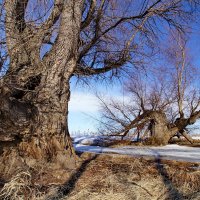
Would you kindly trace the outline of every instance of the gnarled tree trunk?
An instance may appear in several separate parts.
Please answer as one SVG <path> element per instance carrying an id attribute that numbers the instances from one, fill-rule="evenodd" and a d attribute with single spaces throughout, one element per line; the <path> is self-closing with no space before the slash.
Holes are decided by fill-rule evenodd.
<path id="1" fill-rule="evenodd" d="M 193 124 L 200 116 L 200 111 L 197 111 L 187 118 L 179 118 L 174 122 L 176 123 L 169 123 L 166 116 L 163 112 L 155 111 L 150 111 L 147 117 L 154 121 L 154 122 L 151 127 L 151 130 L 149 130 L 153 133 L 150 138 L 150 142 L 153 144 L 161 145 L 165 145 L 169 143 L 169 141 L 175 134 L 179 133 L 184 137 L 191 143 L 193 143 L 193 141 L 192 139 L 185 130 L 185 128 L 189 125 Z"/>
<path id="2" fill-rule="evenodd" d="M 151 134 L 151 138 L 150 139 L 152 144 L 161 145 L 166 145 L 171 137 L 171 133 L 169 129 L 168 128 L 168 122 L 165 114 L 161 112 L 157 111 L 151 111 L 148 116 L 153 122 L 151 125 L 151 131 L 150 129 Z"/>
<path id="3" fill-rule="evenodd" d="M 164 112 L 163 111 L 149 110 L 145 110 L 144 113 L 135 118 L 132 122 L 124 127 L 123 136 L 122 134 L 123 137 L 127 135 L 129 131 L 133 128 L 137 128 L 138 130 L 142 130 L 148 124 L 149 124 L 144 134 L 146 135 L 149 131 L 150 132 L 150 136 L 147 141 L 147 144 L 156 145 L 164 145 L 168 144 L 170 139 L 176 134 L 179 133 L 184 137 L 191 143 L 193 142 L 192 138 L 186 133 L 185 128 L 189 125 L 193 124 L 200 116 L 200 111 L 197 111 L 193 113 L 190 117 L 186 118 L 179 118 L 174 122 L 176 123 L 170 123 L 167 118 Z"/>
<path id="4" fill-rule="evenodd" d="M 68 103 L 70 99 L 70 87 L 69 83 L 72 75 L 77 66 L 78 47 L 78 43 L 81 21 L 83 1 L 76 1 L 72 0 L 68 1 L 56 1 L 53 12 L 46 21 L 36 31 L 25 24 L 24 20 L 24 12 L 28 1 L 20 1 L 10 2 L 9 0 L 5 2 L 6 14 L 6 32 L 8 52 L 10 57 L 10 65 L 7 73 L 0 82 L 0 140 L 4 143 L 10 141 L 11 145 L 15 146 L 15 150 L 24 158 L 33 158 L 39 160 L 53 161 L 62 154 L 68 156 L 73 150 L 67 124 L 68 112 Z M 52 26 L 60 16 L 60 29 L 55 43 L 49 53 L 42 59 L 40 59 L 40 49 L 44 39 L 49 32 Z"/>

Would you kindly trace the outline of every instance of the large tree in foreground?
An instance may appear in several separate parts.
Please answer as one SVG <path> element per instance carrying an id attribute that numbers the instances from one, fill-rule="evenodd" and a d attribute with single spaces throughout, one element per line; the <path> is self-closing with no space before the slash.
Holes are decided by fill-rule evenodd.
<path id="1" fill-rule="evenodd" d="M 192 139 L 188 134 L 187 127 L 196 123 L 197 120 L 200 119 L 200 102 L 199 77 L 195 74 L 199 74 L 198 67 L 193 66 L 189 57 L 189 53 L 186 44 L 186 40 L 179 34 L 173 32 L 165 47 L 164 56 L 165 61 L 163 65 L 168 67 L 158 67 L 152 68 L 152 72 L 145 76 L 141 73 L 134 75 L 128 83 L 126 83 L 124 87 L 130 99 L 123 102 L 116 100 L 107 101 L 101 98 L 100 98 L 102 106 L 102 116 L 103 120 L 101 124 L 103 132 L 112 135 L 118 135 L 123 137 L 131 133 L 143 137 L 148 137 L 148 144 L 166 145 L 172 137 L 178 134 L 183 136 L 192 143 Z"/>
<path id="2" fill-rule="evenodd" d="M 159 36 L 160 30 L 168 26 L 183 31 L 185 21 L 190 18 L 192 11 L 189 6 L 194 1 L 168 0 L 130 1 L 98 0 L 56 0 L 52 1 L 20 0 L 6 0 L 1 2 L 1 57 L 0 104 L 0 140 L 4 142 L 9 140 L 17 146 L 13 149 L 18 152 L 22 156 L 39 159 L 44 159 L 51 160 L 57 156 L 59 152 L 63 152 L 66 147 L 72 151 L 72 147 L 68 130 L 68 124 L 67 120 L 68 112 L 68 104 L 70 97 L 70 80 L 72 76 L 90 76 L 108 73 L 117 74 L 117 70 L 129 62 L 129 66 L 139 64 L 143 55 L 143 50 L 148 50 L 155 40 Z"/>

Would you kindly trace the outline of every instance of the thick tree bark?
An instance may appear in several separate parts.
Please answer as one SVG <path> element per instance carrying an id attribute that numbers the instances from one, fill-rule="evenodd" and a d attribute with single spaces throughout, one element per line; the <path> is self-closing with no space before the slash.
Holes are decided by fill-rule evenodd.
<path id="1" fill-rule="evenodd" d="M 168 122 L 165 114 L 161 112 L 157 111 L 152 111 L 148 113 L 148 118 L 150 118 L 151 126 L 150 125 L 150 130 L 151 136 L 149 141 L 151 144 L 160 145 L 166 145 L 171 137 L 171 133 L 169 129 L 168 128 Z"/>
<path id="2" fill-rule="evenodd" d="M 23 22 L 23 27 L 17 25 L 15 17 L 16 10 L 21 3 L 17 0 L 14 4 L 6 0 L 6 17 L 7 43 L 10 60 L 10 66 L 7 73 L 0 82 L 0 139 L 2 142 L 9 141 L 15 146 L 15 150 L 22 157 L 40 160 L 55 161 L 63 156 L 66 161 L 70 154 L 74 154 L 68 128 L 68 103 L 70 99 L 70 79 L 77 66 L 78 48 L 78 43 L 81 24 L 82 8 L 84 1 L 76 1 L 72 0 L 68 1 L 57 0 L 52 14 L 44 25 L 34 34 L 30 37 L 30 33 L 31 29 Z M 43 26 L 50 28 L 56 20 L 60 17 L 60 27 L 57 39 L 50 52 L 41 61 L 40 56 L 40 49 L 46 30 Z M 22 15 L 25 13 L 20 11 Z"/>
<path id="3" fill-rule="evenodd" d="M 185 128 L 189 125 L 193 124 L 200 116 L 200 111 L 197 111 L 187 118 L 178 118 L 173 124 L 169 123 L 166 116 L 163 112 L 155 111 L 151 111 L 148 115 L 149 118 L 155 122 L 153 123 L 152 123 L 150 132 L 152 133 L 151 137 L 150 138 L 150 143 L 160 145 L 164 145 L 168 144 L 169 140 L 176 134 L 179 133 L 183 136 L 191 143 L 193 143 L 193 141 L 192 139 L 185 130 Z"/>
<path id="4" fill-rule="evenodd" d="M 1 88 L 1 97 L 0 106 L 1 110 L 0 121 L 0 129 L 1 141 L 12 140 L 14 145 L 17 139 L 19 143 L 18 147 L 21 155 L 23 154 L 38 159 L 49 159 L 56 155 L 57 151 L 63 151 L 66 147 L 70 149 L 71 153 L 73 152 L 72 146 L 67 124 L 68 110 L 68 103 L 70 99 L 70 88 L 69 83 L 70 75 L 68 76 L 68 80 L 64 79 L 57 70 L 51 78 L 51 75 L 43 76 L 37 88 L 31 91 L 21 91 L 16 89 L 5 91 L 4 87 Z M 71 61 L 66 65 L 76 65 L 76 62 Z M 6 85 L 6 80 L 2 86 Z"/>

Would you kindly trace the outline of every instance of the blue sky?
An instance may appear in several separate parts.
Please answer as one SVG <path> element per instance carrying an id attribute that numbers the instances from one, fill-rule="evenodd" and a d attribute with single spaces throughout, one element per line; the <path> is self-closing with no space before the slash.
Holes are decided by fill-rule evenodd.
<path id="1" fill-rule="evenodd" d="M 127 97 L 128 96 L 123 96 L 122 87 L 117 82 L 116 86 L 112 85 L 109 88 L 104 85 L 97 84 L 91 88 L 90 87 L 86 87 L 76 86 L 72 85 L 71 95 L 71 99 L 69 105 L 69 128 L 70 132 L 72 135 L 82 133 L 88 134 L 98 132 L 98 128 L 99 124 L 98 119 L 100 119 L 100 105 L 98 101 L 98 99 L 95 94 L 96 92 L 100 94 L 102 97 L 102 95 L 106 98 L 113 97 L 116 99 L 122 99 L 122 98 L 126 99 Z M 200 128 L 200 120 L 198 120 L 198 122 L 194 126 Z M 196 133 L 200 133 L 200 129 L 196 129 L 192 132 Z"/>
<path id="2" fill-rule="evenodd" d="M 70 103 L 69 108 L 69 124 L 70 132 L 79 132 L 77 131 L 86 132 L 97 131 L 98 123 L 99 122 L 91 117 L 92 115 L 95 119 L 99 117 L 99 107 L 98 100 L 95 96 L 95 91 L 96 91 L 105 95 L 110 96 L 114 96 L 118 98 L 122 98 L 122 94 L 120 93 L 122 89 L 119 83 L 120 82 L 115 82 L 114 84 L 110 85 L 101 84 L 100 80 L 98 84 L 95 84 L 95 82 L 91 82 L 90 87 L 82 87 L 80 83 L 78 86 L 75 86 L 73 79 L 72 81 L 72 85 L 71 87 L 72 91 Z M 196 25 L 193 25 L 193 32 L 190 39 L 189 46 L 192 55 L 194 60 L 193 60 L 196 65 L 200 67 L 200 27 L 197 23 Z M 45 50 L 49 49 L 46 47 L 44 47 Z M 54 1 L 50 0 L 49 2 L 51 3 Z M 0 0 L 0 3 L 2 3 L 2 0 Z M 35 3 L 34 1 L 31 2 Z M 131 6 L 130 9 L 132 9 Z"/>
<path id="3" fill-rule="evenodd" d="M 80 84 L 76 85 L 74 79 L 71 84 L 71 95 L 69 105 L 69 127 L 70 131 L 72 134 L 80 132 L 96 132 L 98 127 L 98 119 L 100 119 L 99 111 L 100 107 L 100 105 L 97 96 L 96 98 L 96 93 L 97 93 L 102 96 L 107 97 L 123 98 L 122 93 L 121 95 L 122 88 L 118 81 L 116 81 L 112 84 L 111 82 L 109 85 L 104 83 L 101 84 L 101 80 L 97 83 L 96 84 L 94 80 L 88 85 Z"/>
<path id="4" fill-rule="evenodd" d="M 73 80 L 71 85 L 72 85 L 71 89 L 72 91 L 69 109 L 69 129 L 72 134 L 82 132 L 86 133 L 91 132 L 96 132 L 98 127 L 98 121 L 93 118 L 99 119 L 100 115 L 99 114 L 99 105 L 97 97 L 95 96 L 95 92 L 102 94 L 109 97 L 114 96 L 117 98 L 122 98 L 122 85 L 118 82 L 113 83 L 115 84 L 106 85 L 99 82 L 96 85 L 93 81 L 89 86 L 81 86 L 81 84 L 75 85 Z M 197 66 L 200 73 L 200 26 L 194 24 L 194 28 L 190 37 L 188 45 L 192 58 L 193 63 Z M 196 124 L 200 129 L 200 120 Z M 195 133 L 200 133 L 200 130 L 194 130 Z M 200 74 L 196 74 L 197 75 L 200 79 Z M 197 87 L 200 88 L 199 82 Z"/>
<path id="5" fill-rule="evenodd" d="M 69 119 L 69 127 L 71 133 L 78 132 L 96 132 L 98 125 L 98 121 L 92 118 L 92 117 L 96 118 L 100 117 L 99 113 L 99 109 L 98 100 L 95 96 L 95 91 L 102 93 L 106 96 L 114 96 L 120 98 L 122 97 L 122 93 L 119 92 L 123 89 L 122 88 L 119 83 L 111 85 L 110 87 L 102 84 L 98 83 L 98 85 L 93 85 L 92 88 L 79 86 L 79 87 L 72 86 L 72 93 L 70 102 Z M 198 23 L 200 20 L 200 15 L 198 20 L 197 18 L 197 23 L 192 25 L 191 35 L 188 43 L 189 50 L 192 57 L 192 61 L 194 65 L 198 67 L 200 73 L 200 27 Z M 198 130 L 194 130 L 195 133 L 200 133 L 200 119 L 196 124 L 199 128 Z M 200 88 L 199 81 L 196 87 Z M 195 74 L 198 77 L 200 78 L 200 74 Z"/>

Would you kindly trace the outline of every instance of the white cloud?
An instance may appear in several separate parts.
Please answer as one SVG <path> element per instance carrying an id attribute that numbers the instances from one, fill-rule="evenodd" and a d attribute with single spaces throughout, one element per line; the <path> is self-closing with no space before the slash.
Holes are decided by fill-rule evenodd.
<path id="1" fill-rule="evenodd" d="M 95 113 L 93 112 L 98 112 L 99 108 L 99 105 L 98 98 L 94 95 L 90 93 L 76 92 L 71 94 L 71 97 L 69 105 L 69 111 L 76 112 L 86 112 L 84 113 L 90 112 Z"/>
<path id="2" fill-rule="evenodd" d="M 100 103 L 98 98 L 93 94 L 88 92 L 89 91 L 72 91 L 71 96 L 71 98 L 69 104 L 69 126 L 70 132 L 76 133 L 81 132 L 96 132 L 97 130 L 98 124 L 98 120 L 96 120 L 99 116 Z M 106 93 L 99 95 L 104 99 L 108 99 L 111 97 L 120 101 L 124 101 L 124 102 L 128 101 L 129 98 L 115 93 L 113 91 L 112 95 L 110 90 L 110 94 Z"/>
<path id="3" fill-rule="evenodd" d="M 74 112 L 82 112 L 89 113 L 87 112 L 93 113 L 98 112 L 100 107 L 100 103 L 99 100 L 94 94 L 90 93 L 79 92 L 75 92 L 71 94 L 71 97 L 69 105 L 69 111 Z M 112 96 L 107 94 L 101 95 L 103 94 L 99 95 L 102 97 L 104 96 L 105 101 L 106 99 L 109 100 L 111 96 L 114 99 L 121 101 L 119 102 L 123 102 L 127 103 L 130 102 L 130 98 L 128 96 L 116 95 L 113 94 Z"/>

